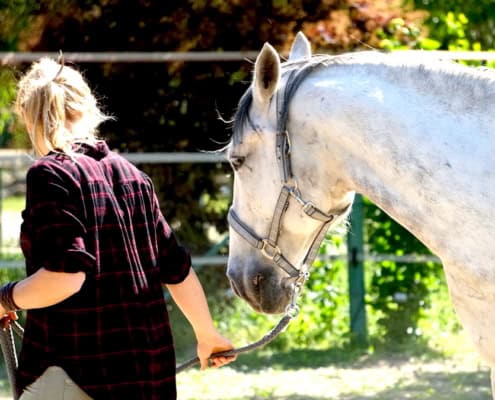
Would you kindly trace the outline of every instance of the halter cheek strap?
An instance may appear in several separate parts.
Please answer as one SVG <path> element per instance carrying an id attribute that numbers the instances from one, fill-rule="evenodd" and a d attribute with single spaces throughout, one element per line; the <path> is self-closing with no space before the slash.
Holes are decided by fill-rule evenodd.
<path id="1" fill-rule="evenodd" d="M 268 236 L 264 238 L 260 237 L 246 224 L 242 221 L 231 206 L 228 215 L 228 221 L 231 227 L 252 246 L 257 249 L 267 258 L 271 260 L 292 278 L 296 278 L 296 286 L 300 286 L 307 277 L 307 269 L 312 265 L 325 234 L 333 221 L 339 216 L 345 214 L 350 208 L 352 203 L 345 208 L 334 213 L 322 211 L 309 201 L 303 199 L 292 171 L 291 158 L 291 143 L 287 126 L 289 101 L 304 77 L 316 67 L 310 67 L 297 72 L 293 69 L 289 74 L 288 81 L 295 79 L 296 75 L 300 75 L 302 79 L 297 79 L 298 84 L 292 85 L 289 91 L 286 86 L 285 90 L 277 94 L 277 113 L 279 117 L 277 121 L 276 148 L 276 155 L 280 171 L 282 186 L 274 211 Z M 306 215 L 322 223 L 303 259 L 301 270 L 288 261 L 277 244 L 281 228 L 281 222 L 290 202 L 291 197 L 295 199 Z"/>
<path id="2" fill-rule="evenodd" d="M 228 215 L 228 221 L 231 227 L 253 247 L 259 250 L 266 258 L 271 260 L 292 278 L 300 278 L 302 273 L 307 273 L 296 267 L 285 257 L 277 244 L 279 237 L 282 219 L 289 205 L 291 197 L 294 197 L 300 205 L 304 213 L 312 218 L 322 222 L 303 260 L 302 265 L 307 267 L 311 266 L 317 254 L 319 248 L 329 227 L 338 215 L 344 214 L 350 206 L 336 214 L 326 213 L 316 207 L 311 203 L 304 200 L 297 189 L 283 184 L 276 204 L 269 231 L 268 237 L 264 238 L 259 236 L 246 224 L 241 220 L 233 208 L 230 208 Z"/>

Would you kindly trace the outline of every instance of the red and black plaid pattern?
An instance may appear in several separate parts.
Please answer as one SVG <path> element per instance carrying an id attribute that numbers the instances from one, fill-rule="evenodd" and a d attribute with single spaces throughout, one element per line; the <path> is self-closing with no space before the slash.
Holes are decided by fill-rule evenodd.
<path id="1" fill-rule="evenodd" d="M 37 161 L 28 171 L 26 204 L 21 231 L 21 246 L 26 259 L 27 275 L 33 274 L 40 266 L 52 271 L 86 271 L 86 280 L 80 292 L 59 304 L 46 308 L 28 311 L 18 371 L 18 383 L 21 390 L 36 379 L 48 366 L 57 365 L 65 369 L 71 378 L 96 400 L 176 399 L 175 358 L 170 327 L 162 290 L 162 283 L 179 283 L 187 276 L 191 264 L 188 252 L 178 244 L 172 231 L 162 214 L 150 178 L 116 153 L 110 151 L 103 141 L 94 146 L 81 145 L 77 155 L 71 158 L 63 155 L 51 154 Z"/>

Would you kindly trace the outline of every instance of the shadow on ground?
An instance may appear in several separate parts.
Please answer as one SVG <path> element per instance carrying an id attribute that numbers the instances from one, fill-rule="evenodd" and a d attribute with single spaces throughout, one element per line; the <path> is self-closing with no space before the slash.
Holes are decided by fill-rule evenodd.
<path id="1" fill-rule="evenodd" d="M 480 371 L 476 372 L 451 372 L 441 373 L 421 372 L 417 373 L 415 382 L 402 385 L 399 382 L 398 387 L 390 388 L 375 394 L 346 394 L 339 397 L 339 400 L 367 400 L 371 399 L 390 400 L 406 399 L 423 400 L 491 400 L 490 379 L 488 371 Z"/>
<path id="2" fill-rule="evenodd" d="M 352 393 L 342 394 L 337 397 L 328 397 L 323 393 L 319 396 L 295 395 L 269 397 L 261 396 L 252 396 L 241 400 L 261 400 L 265 399 L 276 400 L 321 400 L 325 399 L 340 400 L 369 400 L 373 399 L 390 400 L 491 400 L 490 385 L 490 381 L 488 372 L 481 372 L 435 373 L 417 373 L 417 382 L 405 384 L 400 383 L 395 387 L 374 393 Z"/>
<path id="3" fill-rule="evenodd" d="M 425 345 L 419 344 L 413 346 L 410 344 L 404 348 L 400 347 L 392 348 L 386 351 L 381 350 L 371 354 L 365 350 L 357 348 L 340 348 L 319 350 L 309 349 L 296 349 L 288 351 L 273 352 L 271 351 L 261 351 L 239 355 L 238 360 L 234 363 L 229 365 L 234 369 L 244 371 L 248 370 L 251 371 L 261 370 L 268 367 L 281 370 L 305 368 L 315 368 L 333 366 L 344 369 L 349 368 L 356 369 L 369 367 L 381 362 L 385 362 L 390 365 L 395 365 L 399 366 L 410 362 L 411 358 L 424 361 L 440 360 L 444 358 L 442 354 Z"/>

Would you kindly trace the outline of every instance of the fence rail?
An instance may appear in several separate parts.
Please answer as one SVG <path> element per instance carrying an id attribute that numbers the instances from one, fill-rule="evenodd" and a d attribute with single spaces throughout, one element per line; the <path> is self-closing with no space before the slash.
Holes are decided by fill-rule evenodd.
<path id="1" fill-rule="evenodd" d="M 246 60 L 254 60 L 259 52 L 257 51 L 195 51 L 191 52 L 64 52 L 64 58 L 69 61 L 80 63 L 154 63 L 177 62 L 236 62 Z M 412 57 L 426 57 L 434 59 L 453 60 L 466 60 L 489 61 L 495 60 L 495 52 L 475 51 L 454 51 L 434 50 L 430 51 L 422 50 L 398 50 L 394 52 L 403 54 Z M 33 62 L 43 57 L 58 58 L 59 52 L 0 52 L 0 65 L 13 65 Z M 320 53 L 325 53 L 325 51 L 320 51 Z M 282 53 L 283 56 L 287 55 Z"/>
<path id="2" fill-rule="evenodd" d="M 121 155 L 132 163 L 141 164 L 145 163 L 150 164 L 161 164 L 168 163 L 172 164 L 179 163 L 215 163 L 227 161 L 224 153 L 218 152 L 179 152 L 175 153 L 165 152 L 135 152 L 131 153 L 121 153 Z M 0 150 L 0 168 L 7 168 L 26 167 L 32 164 L 35 160 L 28 151 L 20 151 Z"/>
<path id="3" fill-rule="evenodd" d="M 226 265 L 227 261 L 227 256 L 195 256 L 191 257 L 193 266 L 216 265 Z M 10 269 L 25 268 L 25 262 L 22 258 L 18 260 L 0 260 L 0 269 Z"/>
<path id="4" fill-rule="evenodd" d="M 442 263 L 438 257 L 418 254 L 396 255 L 397 256 L 386 254 L 369 254 L 362 254 L 360 258 L 361 261 L 370 262 L 392 261 L 398 263 L 405 264 L 409 264 L 431 262 L 439 264 Z M 227 263 L 228 256 L 218 255 L 220 256 L 192 256 L 192 264 L 196 266 L 215 265 L 226 265 Z M 0 260 L 0 269 L 8 269 L 25 268 L 24 260 L 21 259 L 17 260 Z M 326 261 L 347 260 L 347 254 L 342 254 L 340 255 L 330 255 L 318 256 L 316 259 Z"/>
<path id="5" fill-rule="evenodd" d="M 64 56 L 66 60 L 79 63 L 153 63 L 178 62 L 210 62 L 243 61 L 256 58 L 258 51 L 227 51 L 223 52 L 76 52 L 65 52 Z M 352 248 L 348 245 L 348 254 L 333 258 L 347 257 L 349 264 L 349 283 L 350 287 L 349 296 L 356 306 L 355 310 L 351 310 L 351 332 L 366 341 L 366 312 L 364 302 L 363 267 L 357 275 L 354 267 L 366 261 L 381 261 L 388 260 L 404 263 L 431 262 L 440 262 L 436 257 L 420 255 L 380 255 L 366 254 L 362 245 L 351 244 Z M 217 153 L 125 153 L 121 154 L 134 163 L 169 163 L 192 162 L 222 162 L 226 161 L 223 154 Z M 489 61 L 495 60 L 495 52 L 461 52 L 439 51 L 421 51 L 407 50 L 400 53 L 405 56 L 413 58 L 451 60 L 466 60 Z M 13 65 L 32 62 L 42 57 L 58 58 L 58 52 L 0 52 L 0 65 Z M 193 257 L 194 265 L 217 264 L 226 264 L 226 256 Z M 16 158 L 0 158 L 0 168 L 12 167 L 14 159 L 24 165 L 28 165 L 33 161 L 25 154 Z M 9 268 L 22 266 L 22 261 L 0 261 L 0 268 Z M 361 224 L 358 229 L 363 229 Z"/>
<path id="6" fill-rule="evenodd" d="M 163 152 L 146 153 L 140 152 L 133 153 L 122 153 L 121 155 L 133 163 L 138 164 L 149 163 L 149 164 L 182 163 L 215 163 L 227 161 L 223 153 L 211 153 L 179 152 L 175 153 Z M 362 262 L 366 261 L 371 262 L 390 261 L 409 264 L 414 263 L 430 262 L 441 263 L 437 257 L 428 255 L 400 255 L 359 253 L 356 260 Z M 34 160 L 27 151 L 22 151 L 0 150 L 0 168 L 11 168 L 28 167 Z M 192 258 L 195 265 L 221 264 L 226 264 L 227 256 L 197 256 Z M 24 265 L 22 260 L 5 261 L 0 260 L 0 268 L 18 268 Z M 344 259 L 348 256 L 344 255 L 333 255 L 323 257 L 326 261 L 340 259 Z"/>
<path id="7" fill-rule="evenodd" d="M 242 61 L 246 59 L 255 59 L 258 53 L 257 51 L 199 51 L 194 52 L 63 52 L 65 60 L 81 63 L 152 63 L 177 62 L 213 62 Z M 10 65 L 33 62 L 43 57 L 58 58 L 59 52 L 0 52 L 0 65 Z"/>

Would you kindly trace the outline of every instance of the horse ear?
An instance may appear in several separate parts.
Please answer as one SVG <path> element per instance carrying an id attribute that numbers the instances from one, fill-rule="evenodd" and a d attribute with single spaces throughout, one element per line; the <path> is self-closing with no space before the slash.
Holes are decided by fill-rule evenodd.
<path id="1" fill-rule="evenodd" d="M 275 49 L 270 44 L 265 43 L 255 62 L 253 86 L 253 95 L 256 100 L 262 103 L 267 103 L 271 98 L 275 92 L 279 82 L 281 73 L 279 56 Z"/>
<path id="2" fill-rule="evenodd" d="M 311 47 L 310 43 L 304 34 L 300 30 L 296 36 L 291 48 L 289 56 L 289 60 L 293 60 L 311 57 Z"/>

